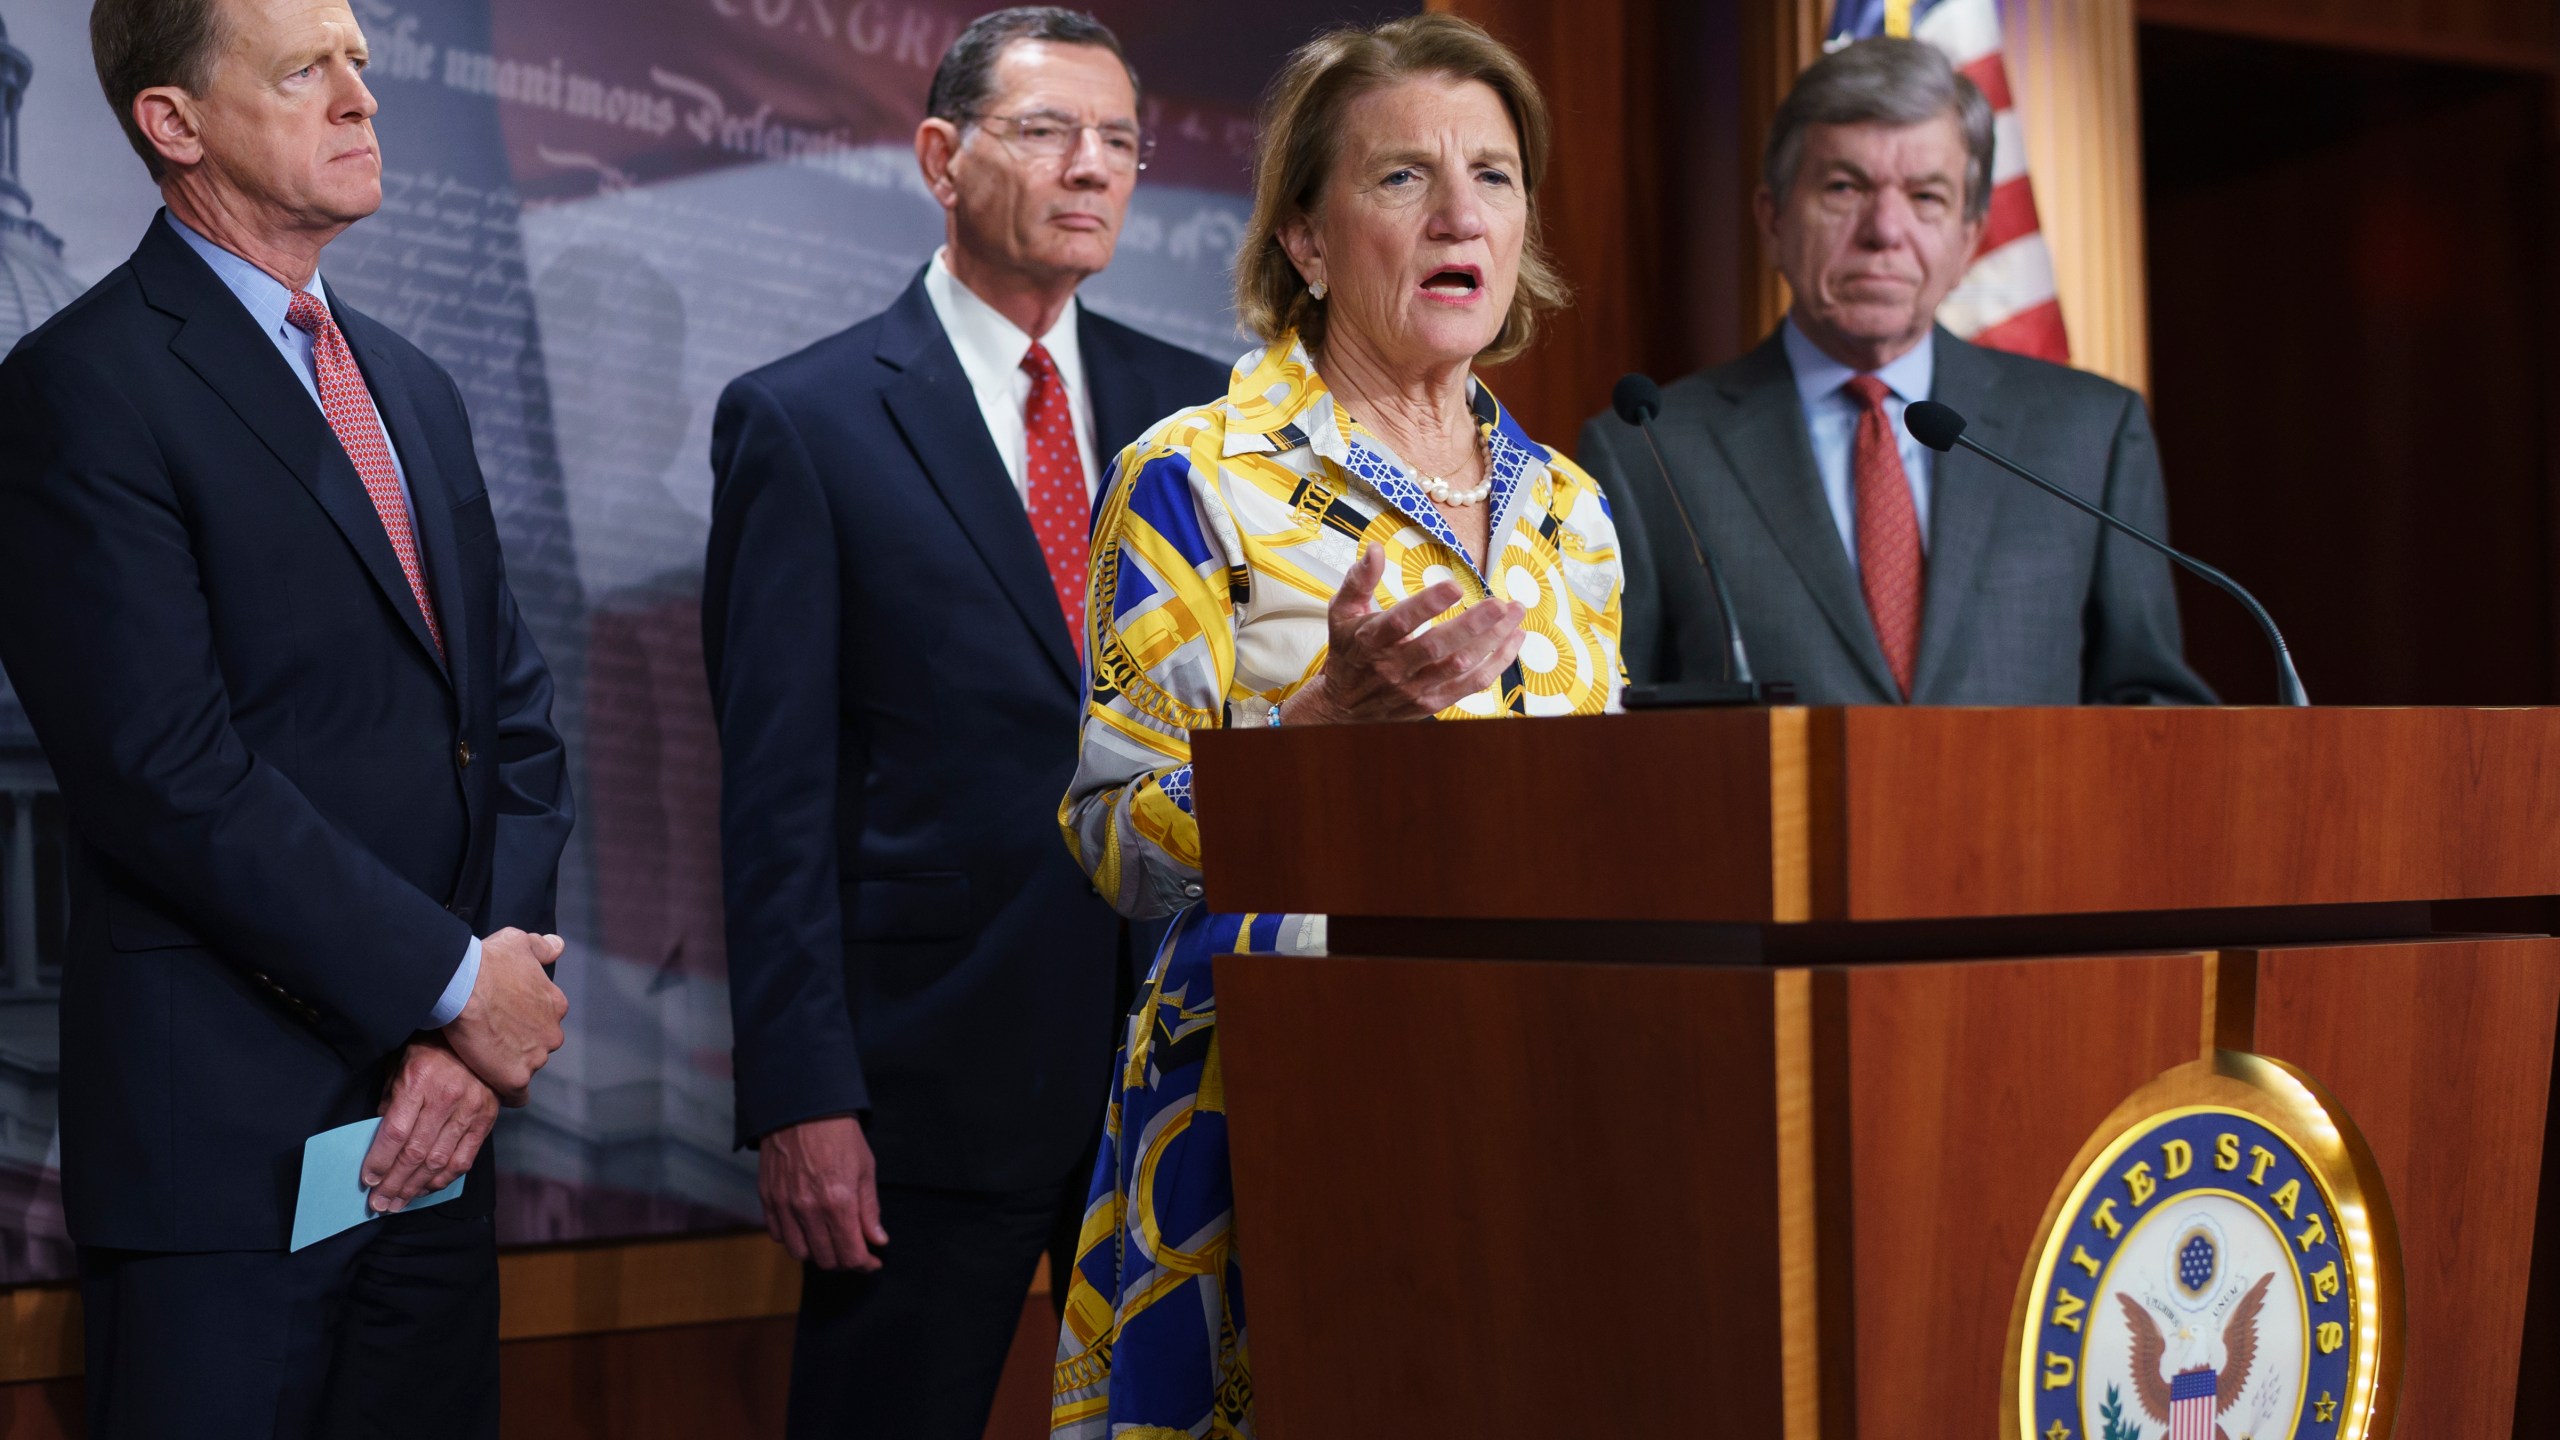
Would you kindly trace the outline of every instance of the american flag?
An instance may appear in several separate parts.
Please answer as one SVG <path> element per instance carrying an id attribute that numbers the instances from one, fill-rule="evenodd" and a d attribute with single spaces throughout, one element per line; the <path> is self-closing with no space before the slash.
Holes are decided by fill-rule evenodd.
<path id="1" fill-rule="evenodd" d="M 1995 114 L 1994 187 L 1987 224 L 1971 267 L 1938 315 L 1954 334 L 1978 344 L 2067 364 L 2069 348 L 2048 248 L 2040 230 L 2021 128 L 2003 58 L 2000 18 L 1996 0 L 1837 0 L 1826 49 L 1877 35 L 1909 36 L 1935 46 L 1984 93 Z"/>
<path id="2" fill-rule="evenodd" d="M 2210 1369 L 2193 1369 L 2180 1372 L 2171 1377 L 2171 1399 L 2168 1440 L 2216 1440 L 2215 1410 L 2218 1372 Z"/>

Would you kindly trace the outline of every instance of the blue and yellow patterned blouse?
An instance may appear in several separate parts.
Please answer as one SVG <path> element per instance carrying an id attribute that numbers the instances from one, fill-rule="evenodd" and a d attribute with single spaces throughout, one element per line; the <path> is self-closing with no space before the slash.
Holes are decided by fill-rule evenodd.
<path id="1" fill-rule="evenodd" d="M 1567 459 L 1530 439 L 1478 388 L 1478 410 L 1492 425 L 1491 563 L 1481 575 L 1410 469 L 1339 409 L 1303 349 L 1292 340 L 1245 357 L 1224 400 L 1170 417 L 1121 457 L 1122 476 L 1096 527 L 1090 606 L 1093 683 L 1080 761 L 1061 818 L 1090 875 L 1125 915 L 1154 917 L 1198 899 L 1197 834 L 1190 808 L 1190 730 L 1230 723 L 1256 723 L 1321 669 L 1328 646 L 1327 607 L 1364 544 L 1383 544 L 1388 563 L 1375 600 L 1381 610 L 1441 579 L 1456 579 L 1472 601 L 1490 593 L 1524 605 L 1529 636 L 1505 681 L 1454 705 L 1442 718 L 1596 713 L 1614 705 L 1619 685 L 1620 570 L 1610 513 L 1597 483 Z"/>
<path id="2" fill-rule="evenodd" d="M 1189 736 L 1194 729 L 1267 722 L 1269 709 L 1321 671 L 1329 645 L 1328 606 L 1364 545 L 1382 544 L 1388 561 L 1374 601 L 1381 611 L 1441 580 L 1455 580 L 1471 603 L 1492 594 L 1522 604 L 1529 638 L 1501 681 L 1445 710 L 1439 719 L 1596 713 L 1617 706 L 1622 578 L 1609 509 L 1597 484 L 1569 460 L 1528 438 L 1479 386 L 1474 401 L 1492 456 L 1490 563 L 1479 571 L 1409 468 L 1337 406 L 1303 348 L 1290 337 L 1240 361 L 1225 398 L 1165 420 L 1125 453 L 1095 535 L 1090 586 L 1091 689 L 1078 769 L 1060 812 L 1064 833 L 1102 893 L 1133 918 L 1185 911 L 1159 952 L 1126 1032 L 1067 1301 L 1053 1391 L 1053 1434 L 1083 1440 L 1252 1435 L 1242 1273 L 1234 1242 L 1210 961 L 1219 953 L 1321 951 L 1324 916 L 1207 914 L 1203 909 Z"/>

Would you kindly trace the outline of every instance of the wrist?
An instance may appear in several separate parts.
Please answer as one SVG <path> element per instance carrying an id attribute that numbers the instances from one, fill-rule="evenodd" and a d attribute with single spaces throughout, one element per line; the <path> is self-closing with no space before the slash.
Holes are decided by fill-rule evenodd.
<path id="1" fill-rule="evenodd" d="M 1278 708 L 1278 724 L 1285 726 L 1333 723 L 1324 707 L 1323 682 L 1320 675 L 1281 702 Z"/>
<path id="2" fill-rule="evenodd" d="M 469 941 L 461 960 L 434 1004 L 425 1029 L 438 1030 L 461 1019 L 468 1010 L 476 993 L 485 955 L 485 943 L 476 937 Z"/>

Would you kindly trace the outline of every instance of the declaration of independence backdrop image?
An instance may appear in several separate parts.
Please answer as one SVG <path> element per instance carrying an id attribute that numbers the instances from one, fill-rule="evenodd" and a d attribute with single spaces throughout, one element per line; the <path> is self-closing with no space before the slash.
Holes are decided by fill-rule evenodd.
<path id="1" fill-rule="evenodd" d="M 697 608 L 710 497 L 709 424 L 727 380 L 885 308 L 940 243 L 942 215 L 918 179 L 910 143 L 934 64 L 962 23 L 994 6 L 950 0 L 351 0 L 369 38 L 386 175 L 384 208 L 329 247 L 321 272 L 335 292 L 418 343 L 454 374 L 467 400 L 516 592 L 560 682 L 555 720 L 569 740 L 581 816 L 560 880 L 570 1038 L 537 1083 L 533 1104 L 501 1122 L 501 1239 L 523 1243 L 757 1223 L 752 1155 L 731 1150 L 730 1054 L 717 847 L 717 757 L 700 651 Z M 1139 184 L 1114 267 L 1081 292 L 1097 310 L 1224 361 L 1239 355 L 1227 289 L 1248 195 L 1253 104 L 1282 56 L 1344 7 L 1291 0 L 1249 8 L 1125 0 L 1091 7 L 1129 46 L 1160 148 Z M 93 77 L 83 0 L 0 0 L 0 351 L 127 258 L 159 203 Z M 71 1274 L 56 1182 L 57 998 L 65 911 L 60 804 L 20 707 L 0 680 L 0 1284 Z"/>

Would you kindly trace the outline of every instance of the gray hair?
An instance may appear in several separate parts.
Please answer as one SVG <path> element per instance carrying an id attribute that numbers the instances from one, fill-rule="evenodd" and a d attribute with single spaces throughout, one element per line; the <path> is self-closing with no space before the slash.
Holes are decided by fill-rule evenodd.
<path id="1" fill-rule="evenodd" d="M 960 125 L 976 117 L 993 96 L 995 68 L 1005 48 L 1020 40 L 1098 46 L 1119 59 L 1135 93 L 1139 88 L 1138 76 L 1115 33 L 1088 13 L 1055 6 L 1020 6 L 991 12 L 974 20 L 958 34 L 939 62 L 928 91 L 926 115 Z"/>
<path id="2" fill-rule="evenodd" d="M 1992 108 L 1978 87 L 1955 69 L 1943 53 L 1925 42 L 1882 36 L 1857 41 L 1821 58 L 1802 74 L 1776 112 L 1764 156 L 1764 184 L 1782 203 L 1799 175 L 1806 129 L 1814 125 L 1882 124 L 1899 127 L 1924 123 L 1946 115 L 1956 119 L 1968 150 L 1963 211 L 1970 222 L 1981 221 L 1991 204 L 1995 139 Z"/>

